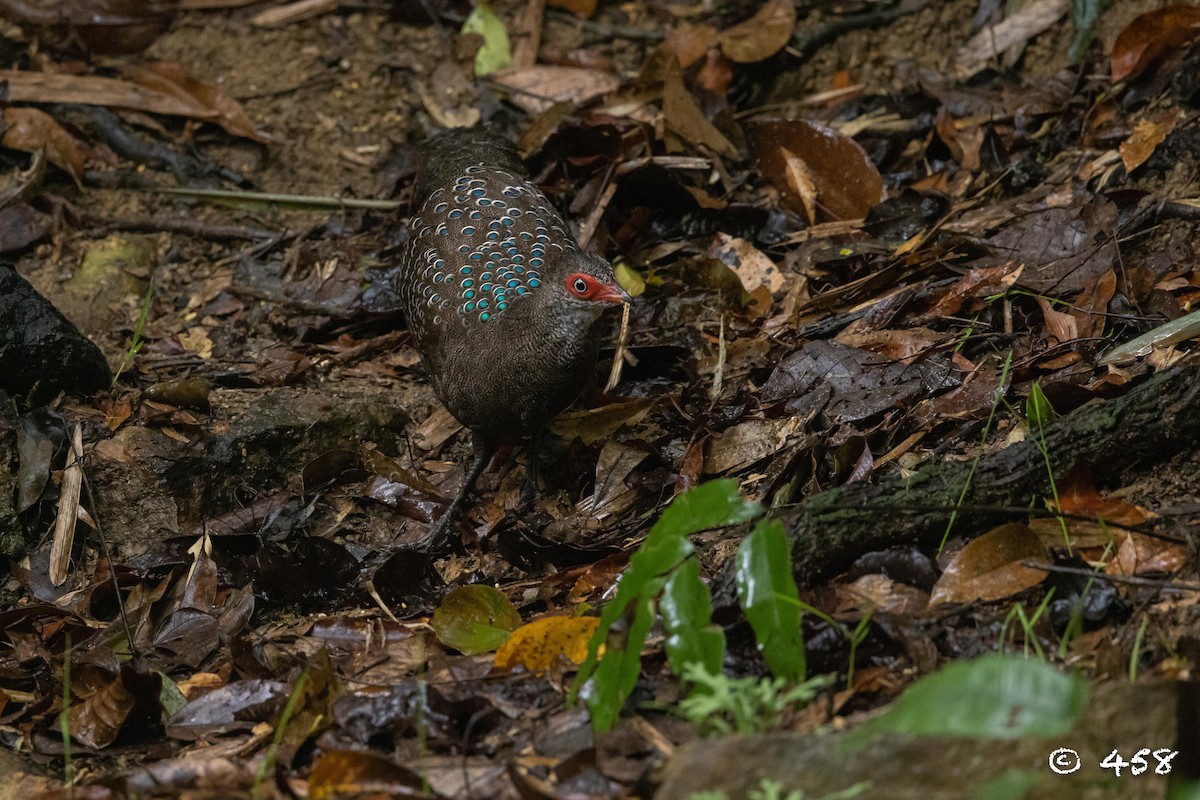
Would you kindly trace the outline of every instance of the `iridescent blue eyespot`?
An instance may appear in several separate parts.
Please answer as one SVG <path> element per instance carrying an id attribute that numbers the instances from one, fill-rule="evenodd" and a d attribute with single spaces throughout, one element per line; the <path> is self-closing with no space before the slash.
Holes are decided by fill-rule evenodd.
<path id="1" fill-rule="evenodd" d="M 526 231 L 522 231 L 519 235 L 522 240 L 527 241 L 531 240 L 533 238 L 531 234 Z"/>
<path id="2" fill-rule="evenodd" d="M 445 213 L 449 209 L 449 205 L 444 202 L 436 205 L 434 211 L 437 213 Z"/>
<path id="3" fill-rule="evenodd" d="M 519 281 L 516 279 L 512 279 L 507 282 L 506 286 L 510 288 L 514 288 L 519 285 Z"/>
<path id="4" fill-rule="evenodd" d="M 526 287 L 521 286 L 516 289 L 518 295 L 524 295 L 527 291 Z"/>
<path id="5" fill-rule="evenodd" d="M 487 240 L 495 242 L 499 239 L 499 233 L 496 231 L 491 231 L 486 235 Z"/>
<path id="6" fill-rule="evenodd" d="M 491 272 L 483 272 L 480 276 L 481 281 L 491 281 L 493 276 Z"/>
<path id="7" fill-rule="evenodd" d="M 441 299 L 440 294 L 434 293 L 430 298 L 431 303 L 438 303 Z"/>
<path id="8" fill-rule="evenodd" d="M 474 298 L 476 294 L 474 290 L 468 290 L 463 293 L 464 299 L 470 300 Z"/>
<path id="9" fill-rule="evenodd" d="M 519 253 L 513 253 L 511 256 L 511 260 L 515 263 L 520 263 L 524 261 L 524 256 Z"/>
<path id="10" fill-rule="evenodd" d="M 497 296 L 498 299 L 503 299 L 505 291 L 505 286 L 496 285 L 492 291 L 493 294 Z"/>
<path id="11" fill-rule="evenodd" d="M 473 286 L 474 282 L 472 279 L 464 279 L 462 282 L 462 286 L 469 289 Z"/>
<path id="12" fill-rule="evenodd" d="M 502 303 L 498 303 L 497 308 L 498 311 L 502 311 L 506 309 L 507 307 L 507 303 L 500 302 Z"/>
<path id="13" fill-rule="evenodd" d="M 518 217 L 521 215 L 521 211 L 515 207 L 507 211 L 507 216 Z"/>
<path id="14" fill-rule="evenodd" d="M 462 235 L 466 236 L 470 236 L 474 234 L 475 229 L 471 226 L 464 226 L 461 231 Z"/>
<path id="15" fill-rule="evenodd" d="M 524 267 L 518 265 L 514 267 L 514 271 L 518 274 L 520 274 L 524 272 Z"/>
<path id="16" fill-rule="evenodd" d="M 482 260 L 482 254 L 478 252 L 473 252 L 470 256 L 470 260 Z"/>
<path id="17" fill-rule="evenodd" d="M 492 220 L 488 226 L 490 230 L 499 230 L 502 226 L 500 220 Z"/>
<path id="18" fill-rule="evenodd" d="M 481 198 L 476 201 L 479 206 L 487 206 L 491 205 L 491 201 L 487 198 Z"/>
<path id="19" fill-rule="evenodd" d="M 501 221 L 505 226 L 511 226 L 514 222 L 513 218 L 508 217 L 504 217 Z"/>
<path id="20" fill-rule="evenodd" d="M 489 254 L 489 259 L 494 260 L 498 260 L 502 258 L 502 253 L 498 252 L 499 251 L 495 251 Z"/>
<path id="21" fill-rule="evenodd" d="M 480 291 L 485 292 L 485 293 L 491 291 L 492 287 L 492 283 L 485 283 L 480 284 Z"/>
<path id="22" fill-rule="evenodd" d="M 462 274 L 466 275 L 471 273 L 473 269 L 469 266 L 462 266 L 459 271 Z"/>
<path id="23" fill-rule="evenodd" d="M 539 268 L 543 266 L 544 262 L 542 258 L 538 257 L 534 257 L 530 259 L 530 266 L 534 268 Z"/>
<path id="24" fill-rule="evenodd" d="M 463 212 L 459 209 L 455 209 L 450 211 L 448 215 L 451 219 L 456 219 L 461 217 Z"/>
<path id="25" fill-rule="evenodd" d="M 472 210 L 469 215 L 471 219 L 477 221 L 482 219 L 482 212 L 476 210 Z"/>
<path id="26" fill-rule="evenodd" d="M 476 188 L 471 191 L 470 194 L 475 197 L 481 197 L 485 195 L 485 190 L 481 188 Z"/>
<path id="27" fill-rule="evenodd" d="M 506 208 L 507 204 L 503 201 L 499 200 L 492 200 L 492 207 Z"/>
<path id="28" fill-rule="evenodd" d="M 486 312 L 481 313 L 479 318 L 481 322 L 487 322 L 490 318 L 490 313 Z"/>
<path id="29" fill-rule="evenodd" d="M 478 308 L 483 309 L 487 308 L 489 303 L 488 299 L 482 299 L 478 301 Z"/>
<path id="30" fill-rule="evenodd" d="M 529 288 L 537 288 L 541 285 L 539 280 L 531 277 L 529 280 Z"/>
<path id="31" fill-rule="evenodd" d="M 475 303 L 471 302 L 467 302 L 464 307 L 465 311 L 470 312 L 475 310 Z"/>

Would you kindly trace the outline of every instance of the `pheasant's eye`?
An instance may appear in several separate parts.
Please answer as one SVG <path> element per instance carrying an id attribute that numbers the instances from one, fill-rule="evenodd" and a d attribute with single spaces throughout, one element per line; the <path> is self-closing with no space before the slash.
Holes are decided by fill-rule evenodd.
<path id="1" fill-rule="evenodd" d="M 598 285 L 594 279 L 583 273 L 572 273 L 565 278 L 564 285 L 568 292 L 575 297 L 584 300 L 590 300 L 597 291 Z"/>

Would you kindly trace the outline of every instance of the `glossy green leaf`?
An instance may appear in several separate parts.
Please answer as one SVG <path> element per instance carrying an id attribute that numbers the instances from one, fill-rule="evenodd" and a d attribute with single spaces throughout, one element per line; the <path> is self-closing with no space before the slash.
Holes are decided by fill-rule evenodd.
<path id="1" fill-rule="evenodd" d="M 468 655 L 492 651 L 504 643 L 512 632 L 522 624 L 521 617 L 506 596 L 497 589 L 486 585 L 469 585 L 456 588 L 446 595 L 441 604 L 432 615 L 431 626 L 440 642 Z"/>
<path id="2" fill-rule="evenodd" d="M 672 671 L 677 675 L 683 675 L 684 668 L 690 664 L 701 664 L 712 674 L 719 674 L 723 663 L 726 644 L 723 630 L 712 623 L 712 605 L 708 588 L 700 579 L 700 566 L 697 559 L 689 558 L 673 571 L 664 586 L 659 606 L 666 634 L 665 649 Z"/>
<path id="3" fill-rule="evenodd" d="M 982 739 L 1014 739 L 1026 736 L 1051 737 L 1064 735 L 1072 729 L 1084 709 L 1087 696 L 1087 682 L 1075 674 L 1065 674 L 1046 662 L 1014 656 L 991 655 L 970 661 L 955 662 L 911 685 L 885 714 L 866 724 L 868 730 L 927 735 L 967 736 Z"/>
<path id="4" fill-rule="evenodd" d="M 476 53 L 475 66 L 476 77 L 484 77 L 508 66 L 511 61 L 511 50 L 510 41 L 504 23 L 492 10 L 486 0 L 476 0 L 476 5 L 461 28 L 463 34 L 478 33 L 483 39 L 483 44 Z"/>
<path id="5" fill-rule="evenodd" d="M 619 646 L 610 646 L 581 692 L 590 712 L 593 728 L 598 731 L 610 731 L 615 724 L 625 701 L 633 691 L 641 668 L 641 651 L 653 621 L 652 609 L 654 596 L 661 590 L 663 582 L 661 579 L 648 586 L 645 594 L 637 600 L 636 604 L 628 607 L 632 617 L 627 626 Z"/>
<path id="6" fill-rule="evenodd" d="M 640 641 L 632 656 L 624 652 L 630 643 L 609 636 L 616 622 L 624 617 L 628 608 L 635 602 L 647 603 L 655 598 L 662 589 L 665 575 L 692 554 L 693 547 L 687 536 L 706 529 L 747 521 L 761 512 L 761 506 L 740 496 L 737 480 L 725 479 L 702 484 L 675 498 L 652 528 L 638 551 L 631 557 L 629 566 L 620 578 L 615 596 L 603 609 L 597 630 L 589 644 L 588 656 L 580 666 L 571 693 L 572 701 L 596 671 L 600 645 L 607 643 L 606 659 L 640 659 Z M 616 703 L 615 708 L 607 708 L 599 718 L 593 710 L 593 724 L 599 730 L 603 730 L 598 719 L 614 719 L 634 683 L 630 682 L 624 696 L 614 692 L 620 687 L 600 686 L 592 693 Z"/>
<path id="7" fill-rule="evenodd" d="M 769 519 L 759 522 L 739 547 L 735 563 L 735 575 L 739 601 L 755 634 L 759 648 L 773 674 L 794 681 L 804 681 L 806 668 L 798 589 L 791 571 L 790 549 L 780 521 Z"/>

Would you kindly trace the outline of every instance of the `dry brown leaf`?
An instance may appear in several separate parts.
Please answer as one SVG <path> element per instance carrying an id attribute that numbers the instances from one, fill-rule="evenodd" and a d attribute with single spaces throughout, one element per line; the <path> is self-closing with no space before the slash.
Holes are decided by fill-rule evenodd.
<path id="1" fill-rule="evenodd" d="M 694 25 L 684 22 L 670 30 L 663 43 L 663 47 L 671 51 L 682 68 L 686 69 L 699 60 L 713 47 L 719 43 L 719 35 L 715 28 L 704 23 Z"/>
<path id="2" fill-rule="evenodd" d="M 498 71 L 490 77 L 493 81 L 511 90 L 510 101 L 530 114 L 535 116 L 544 112 L 558 102 L 569 102 L 580 107 L 595 98 L 616 90 L 620 85 L 620 79 L 612 74 L 575 67 L 536 65 L 528 68 Z"/>
<path id="3" fill-rule="evenodd" d="M 270 137 L 256 128 L 240 104 L 213 85 L 195 78 L 183 65 L 173 62 L 152 62 L 132 66 L 127 71 L 127 76 L 137 84 L 185 102 L 190 102 L 212 112 L 210 119 L 231 134 L 259 142 L 268 142 Z"/>
<path id="4" fill-rule="evenodd" d="M 784 196 L 785 201 L 797 212 L 814 215 L 820 219 L 844 220 L 861 218 L 885 197 L 882 177 L 863 149 L 851 138 L 831 128 L 804 120 L 768 120 L 749 122 L 746 129 L 751 154 L 757 168 Z M 816 198 L 807 197 L 809 183 Z"/>
<path id="5" fill-rule="evenodd" d="M 1036 297 L 1037 301 L 1041 309 L 1046 322 L 1048 337 L 1054 342 L 1061 344 L 1073 341 L 1079 337 L 1075 318 L 1068 313 L 1055 310 L 1052 301 L 1042 297 Z"/>
<path id="6" fill-rule="evenodd" d="M 738 152 L 731 142 L 706 117 L 684 84 L 681 70 L 673 59 L 665 71 L 663 87 L 663 114 L 669 128 L 685 142 L 730 158 L 738 158 Z"/>
<path id="7" fill-rule="evenodd" d="M 635 424 L 643 418 L 655 404 L 655 400 L 648 398 L 640 398 L 606 405 L 598 408 L 569 412 L 559 415 L 551 425 L 551 430 L 559 436 L 568 441 L 578 438 L 586 444 L 591 444 L 606 438 L 624 426 Z"/>
<path id="8" fill-rule="evenodd" d="M 1058 508 L 1062 513 L 1094 518 L 1117 525 L 1136 526 L 1154 517 L 1153 512 L 1118 498 L 1105 498 L 1096 490 L 1090 467 L 1080 461 L 1057 483 L 1059 503 Z M 1055 505 L 1051 498 L 1047 504 L 1053 509 Z"/>
<path id="9" fill-rule="evenodd" d="M 711 243 L 707 253 L 708 257 L 721 262 L 736 274 L 746 292 L 753 292 L 760 287 L 764 286 L 772 293 L 779 291 L 785 285 L 785 278 L 773 261 L 765 254 L 743 239 L 730 236 L 724 233 L 718 233 Z"/>
<path id="10" fill-rule="evenodd" d="M 794 416 L 781 419 L 767 420 L 747 420 L 725 430 L 720 435 L 709 439 L 705 455 L 704 470 L 705 474 L 725 474 L 742 469 L 775 453 L 784 447 L 789 436 L 799 432 L 801 421 Z"/>
<path id="11" fill-rule="evenodd" d="M 720 36 L 720 47 L 725 56 L 735 63 L 753 63 L 765 60 L 782 50 L 789 42 L 796 24 L 796 11 L 792 0 L 767 0 L 766 4 L 750 18 L 724 31 Z"/>
<path id="12" fill-rule="evenodd" d="M 974 539 L 956 554 L 935 585 L 930 598 L 930 606 L 951 603 L 988 602 L 1008 597 L 1037 585 L 1047 576 L 1045 571 L 1025 566 L 1022 562 L 1026 560 L 1047 561 L 1048 554 L 1039 537 L 1027 525 L 1011 523 L 994 529 Z"/>
<path id="13" fill-rule="evenodd" d="M 1130 173 L 1146 161 L 1175 128 L 1183 117 L 1182 112 L 1177 106 L 1158 111 L 1138 120 L 1131 135 L 1121 143 L 1118 148 L 1127 173 Z"/>
<path id="14" fill-rule="evenodd" d="M 953 73 L 954 77 L 965 78 L 982 69 L 1011 48 L 1021 46 L 1031 38 L 1049 29 L 1069 10 L 1070 0 L 1033 0 L 1024 5 L 1020 10 L 995 25 L 987 26 L 969 40 L 958 52 Z"/>
<path id="15" fill-rule="evenodd" d="M 35 108 L 11 107 L 4 109 L 3 116 L 4 125 L 3 136 L 0 145 L 12 149 L 31 153 L 44 152 L 48 161 L 69 174 L 80 186 L 86 161 L 81 144 L 49 115 Z"/>
<path id="16" fill-rule="evenodd" d="M 14 102 L 59 103 L 75 103 L 126 108 L 160 114 L 186 117 L 203 120 L 215 120 L 218 114 L 215 110 L 205 107 L 192 99 L 182 99 L 171 94 L 123 80 L 103 77 L 73 75 L 62 73 L 38 73 L 15 70 L 0 70 L 0 83 L 6 84 L 9 99 Z"/>
<path id="17" fill-rule="evenodd" d="M 494 666 L 498 671 L 511 671 L 519 665 L 532 672 L 542 672 L 550 668 L 560 656 L 575 664 L 581 663 L 587 655 L 589 641 L 599 622 L 598 617 L 573 617 L 557 616 L 536 620 L 518 628 L 496 652 Z"/>
<path id="18" fill-rule="evenodd" d="M 1111 75 L 1114 83 L 1140 74 L 1156 60 L 1166 54 L 1183 46 L 1200 35 L 1200 7 L 1189 5 L 1177 4 L 1147 12 L 1135 18 L 1120 32 L 1114 43 L 1111 56 Z"/>

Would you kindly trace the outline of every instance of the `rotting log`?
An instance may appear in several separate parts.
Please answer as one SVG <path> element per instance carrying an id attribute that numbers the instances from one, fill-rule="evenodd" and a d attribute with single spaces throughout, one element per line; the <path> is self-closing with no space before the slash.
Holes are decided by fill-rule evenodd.
<path id="1" fill-rule="evenodd" d="M 843 569 L 864 553 L 905 544 L 936 548 L 945 533 L 949 517 L 969 479 L 953 531 L 971 535 L 1012 518 L 997 507 L 1025 505 L 1050 493 L 1046 461 L 1034 441 L 1028 440 L 982 456 L 970 478 L 972 461 L 927 463 L 907 477 L 897 475 L 875 484 L 850 484 L 823 491 L 780 513 L 792 545 L 794 574 L 801 585 L 808 585 Z M 1059 477 L 1081 459 L 1091 465 L 1098 481 L 1109 481 L 1130 468 L 1142 469 L 1163 462 L 1181 450 L 1200 442 L 1200 370 L 1177 368 L 1153 376 L 1117 399 L 1091 401 L 1045 427 L 1045 441 L 1053 474 Z"/>

